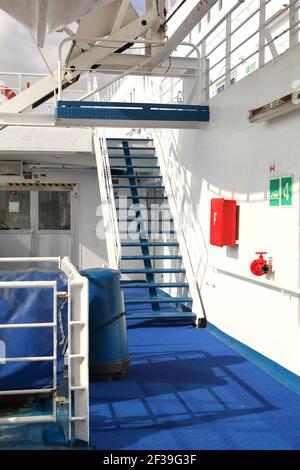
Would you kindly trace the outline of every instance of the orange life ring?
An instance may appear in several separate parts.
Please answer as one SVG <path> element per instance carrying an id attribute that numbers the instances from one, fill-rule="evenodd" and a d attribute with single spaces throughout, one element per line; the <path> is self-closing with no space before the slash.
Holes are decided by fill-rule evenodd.
<path id="1" fill-rule="evenodd" d="M 4 85 L 0 85 L 0 90 L 1 94 L 2 94 L 9 100 L 15 97 L 16 95 L 16 93 L 12 90 L 6 86 Z"/>

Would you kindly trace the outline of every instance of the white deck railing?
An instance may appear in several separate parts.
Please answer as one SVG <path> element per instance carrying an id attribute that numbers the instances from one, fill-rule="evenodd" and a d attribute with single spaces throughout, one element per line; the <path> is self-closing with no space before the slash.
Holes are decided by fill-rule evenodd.
<path id="1" fill-rule="evenodd" d="M 45 289 L 53 289 L 53 321 L 44 323 L 38 322 L 22 324 L 0 324 L 0 329 L 25 328 L 52 328 L 53 355 L 45 357 L 39 356 L 25 357 L 1 358 L 1 364 L 17 362 L 51 361 L 53 365 L 53 385 L 49 388 L 14 390 L 1 390 L 0 396 L 52 393 L 52 414 L 36 416 L 21 416 L 0 417 L 0 425 L 57 422 L 57 403 L 58 399 L 57 376 L 57 299 L 62 296 L 68 300 L 68 349 L 67 353 L 68 393 L 67 403 L 68 407 L 68 438 L 71 442 L 75 439 L 89 444 L 89 400 L 88 395 L 89 391 L 88 372 L 88 280 L 80 275 L 68 258 L 54 257 L 56 258 L 0 258 L 0 264 L 25 263 L 52 263 L 64 272 L 68 279 L 68 290 L 64 292 L 57 291 L 57 281 L 8 281 L 0 282 L 0 289 L 28 288 Z"/>
<path id="2" fill-rule="evenodd" d="M 0 107 L 1 105 L 1 93 L 6 87 L 11 90 L 17 95 L 44 78 L 47 77 L 47 74 L 38 73 L 16 72 L 8 72 L 0 71 Z M 81 76 L 77 84 L 62 91 L 62 98 L 66 100 L 76 100 L 91 90 L 90 87 L 90 81 L 88 76 Z M 42 113 L 53 114 L 57 103 L 57 96 L 54 92 L 54 97 L 50 98 L 35 109 L 35 112 Z M 5 100 L 3 97 L 3 103 Z"/>
<path id="3" fill-rule="evenodd" d="M 237 0 L 236 4 L 195 44 L 201 49 L 202 69 L 202 78 L 201 82 L 202 94 L 202 99 L 208 99 L 218 92 L 230 87 L 249 73 L 263 66 L 269 61 L 275 58 L 289 48 L 299 43 L 300 20 L 300 0 L 290 0 L 290 2 L 278 2 L 274 0 L 259 0 L 259 4 L 256 9 L 254 2 L 247 0 Z M 245 65 L 254 65 L 248 73 Z M 281 40 L 283 44 L 279 49 L 276 45 Z M 243 19 L 238 20 L 238 15 L 244 15 Z M 250 59 L 255 62 L 249 64 Z M 256 21 L 257 26 L 253 26 Z"/>

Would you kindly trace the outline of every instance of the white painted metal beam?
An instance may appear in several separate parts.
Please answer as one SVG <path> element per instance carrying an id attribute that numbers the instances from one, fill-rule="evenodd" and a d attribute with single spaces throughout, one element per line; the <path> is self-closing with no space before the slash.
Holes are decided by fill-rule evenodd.
<path id="1" fill-rule="evenodd" d="M 132 120 L 125 120 L 103 119 L 104 120 L 96 119 L 63 119 L 55 121 L 55 127 L 91 127 L 98 128 L 96 127 L 107 128 L 148 128 L 152 129 L 157 128 L 184 129 L 198 129 L 206 125 L 208 122 L 186 121 L 160 121 L 158 120 L 154 121 Z"/>
<path id="2" fill-rule="evenodd" d="M 39 127 L 54 127 L 54 116 L 49 114 L 44 114 L 12 113 L 0 113 L 0 127 L 11 126 Z"/>
<path id="3" fill-rule="evenodd" d="M 4 114 L 0 112 L 0 126 L 44 127 L 80 127 L 82 128 L 87 127 L 120 128 L 170 128 L 174 129 L 178 128 L 197 129 L 206 124 L 205 122 L 199 122 L 193 121 L 189 122 L 183 121 L 164 121 L 120 120 L 106 119 L 102 120 L 96 119 L 67 119 L 55 120 L 54 116 L 43 114 L 29 114 L 25 113 L 21 114 L 9 113 Z"/>
<path id="4" fill-rule="evenodd" d="M 188 57 L 172 57 L 169 59 L 165 59 L 161 64 L 154 68 L 149 66 L 141 67 L 137 74 L 148 74 L 160 76 L 166 74 L 167 69 L 168 71 L 167 75 L 177 76 L 181 76 L 185 73 L 197 73 L 198 69 L 198 63 L 197 59 Z M 123 54 L 113 54 L 103 59 L 101 63 L 101 68 L 98 70 L 104 73 L 114 73 L 126 71 L 148 58 L 144 55 Z"/>
<path id="5" fill-rule="evenodd" d="M 270 49 L 273 58 L 277 58 L 278 56 L 278 52 L 275 43 L 273 39 L 269 28 L 267 27 L 265 27 L 265 37 Z"/>
<path id="6" fill-rule="evenodd" d="M 159 52 L 158 52 L 153 61 L 153 67 L 160 63 L 163 59 L 170 56 L 171 54 L 181 42 L 183 42 L 186 37 L 199 22 L 208 12 L 212 7 L 218 0 L 200 0 L 197 4 L 186 17 L 181 23 L 177 29 L 167 42 L 163 49 Z"/>
<path id="7" fill-rule="evenodd" d="M 130 0 L 122 0 L 122 2 L 121 4 L 114 23 L 111 30 L 111 33 L 113 33 L 117 31 L 121 28 L 125 18 L 130 2 Z"/>
<path id="8" fill-rule="evenodd" d="M 264 66 L 265 62 L 265 33 L 266 13 L 266 0 L 260 0 L 260 4 L 259 23 L 259 67 L 260 67 Z"/>

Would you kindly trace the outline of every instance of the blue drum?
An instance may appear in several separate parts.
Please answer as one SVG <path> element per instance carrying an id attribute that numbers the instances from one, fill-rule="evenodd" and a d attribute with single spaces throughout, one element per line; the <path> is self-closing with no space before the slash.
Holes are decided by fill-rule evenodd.
<path id="1" fill-rule="evenodd" d="M 88 278 L 89 284 L 89 370 L 91 379 L 117 378 L 122 376 L 129 364 L 130 359 L 128 349 L 126 326 L 125 311 L 123 297 L 120 285 L 120 274 L 117 270 L 98 268 L 91 268 L 81 272 L 82 275 Z"/>

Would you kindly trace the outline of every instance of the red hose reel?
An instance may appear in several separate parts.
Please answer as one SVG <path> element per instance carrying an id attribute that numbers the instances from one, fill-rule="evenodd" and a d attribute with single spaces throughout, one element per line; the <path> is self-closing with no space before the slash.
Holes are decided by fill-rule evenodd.
<path id="1" fill-rule="evenodd" d="M 252 261 L 250 268 L 251 272 L 256 276 L 262 276 L 269 273 L 271 270 L 271 268 L 267 261 L 264 257 L 263 255 L 267 254 L 267 252 L 257 252 L 255 253 L 259 255 L 259 258 Z"/>

